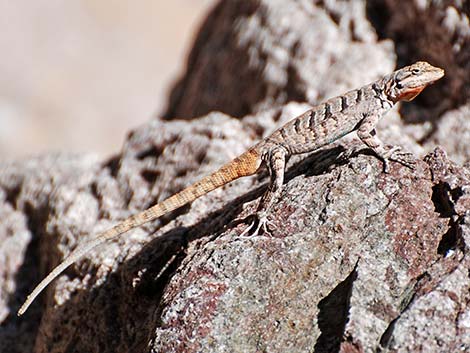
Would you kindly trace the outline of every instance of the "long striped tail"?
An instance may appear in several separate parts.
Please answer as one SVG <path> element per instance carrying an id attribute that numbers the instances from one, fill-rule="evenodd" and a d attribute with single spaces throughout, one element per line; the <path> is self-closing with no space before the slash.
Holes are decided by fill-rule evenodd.
<path id="1" fill-rule="evenodd" d="M 215 189 L 241 177 L 255 174 L 261 163 L 261 159 L 259 154 L 255 149 L 251 149 L 246 152 L 213 173 L 163 201 L 138 214 L 133 215 L 115 226 L 104 232 L 99 234 L 96 238 L 75 249 L 67 258 L 51 271 L 35 288 L 18 311 L 18 316 L 22 316 L 38 295 L 59 275 L 69 266 L 79 260 L 90 251 L 99 245 L 120 235 L 134 228 L 144 224 L 187 204 Z"/>

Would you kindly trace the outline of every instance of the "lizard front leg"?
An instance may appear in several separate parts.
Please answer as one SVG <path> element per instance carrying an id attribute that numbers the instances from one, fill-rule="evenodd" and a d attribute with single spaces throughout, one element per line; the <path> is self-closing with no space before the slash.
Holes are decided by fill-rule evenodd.
<path id="1" fill-rule="evenodd" d="M 376 115 L 365 116 L 360 123 L 357 132 L 358 137 L 370 148 L 371 148 L 378 157 L 383 160 L 385 173 L 389 173 L 389 161 L 395 161 L 413 170 L 415 162 L 412 153 L 401 151 L 401 146 L 394 146 L 387 149 L 382 142 L 376 135 L 375 127 L 380 117 Z"/>
<path id="2" fill-rule="evenodd" d="M 242 236 L 251 231 L 256 226 L 252 235 L 257 235 L 261 228 L 265 233 L 269 233 L 268 228 L 269 221 L 267 216 L 274 203 L 279 199 L 282 189 L 284 178 L 286 159 L 286 151 L 283 147 L 277 146 L 267 152 L 264 158 L 270 174 L 270 184 L 261 199 L 255 214 L 256 218 L 255 221 L 240 235 Z"/>

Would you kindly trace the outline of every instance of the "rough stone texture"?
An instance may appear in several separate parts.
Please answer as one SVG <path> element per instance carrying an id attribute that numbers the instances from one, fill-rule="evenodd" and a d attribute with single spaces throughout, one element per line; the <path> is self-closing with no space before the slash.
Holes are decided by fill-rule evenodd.
<path id="1" fill-rule="evenodd" d="M 424 144 L 425 149 L 429 149 L 437 145 L 445 146 L 446 150 L 452 156 L 453 160 L 462 164 L 470 161 L 470 101 L 466 104 L 461 106 L 457 109 L 447 112 L 436 122 L 435 127 L 436 131 L 432 135 Z"/>
<path id="2" fill-rule="evenodd" d="M 68 185 L 78 179 L 86 179 L 97 171 L 99 165 L 97 159 L 92 156 L 52 155 L 15 162 L 0 163 L 0 309 L 0 352 L 31 352 L 43 310 L 37 305 L 31 308 L 26 320 L 17 318 L 15 312 L 29 290 L 51 266 L 51 258 L 56 262 L 61 255 L 57 252 L 56 235 L 53 230 L 46 228 L 46 220 L 51 217 L 49 205 L 55 190 L 64 184 Z M 87 214 L 77 215 L 82 223 L 87 221 Z M 61 227 L 66 228 L 65 222 Z"/>
<path id="3" fill-rule="evenodd" d="M 375 157 L 357 153 L 348 160 L 337 157 L 342 149 L 335 146 L 306 158 L 294 158 L 291 162 L 282 201 L 274 208 L 272 237 L 239 238 L 245 225 L 235 221 L 252 211 L 262 190 L 255 177 L 240 180 L 193 203 L 189 213 L 177 213 L 128 234 L 117 242 L 104 246 L 59 279 L 49 293 L 34 351 L 47 352 L 204 351 L 230 352 L 237 351 L 317 351 L 374 351 L 381 345 L 385 351 L 421 351 L 415 348 L 424 342 L 453 348 L 457 342 L 468 349 L 468 308 L 470 280 L 468 276 L 468 211 L 470 207 L 470 170 L 451 164 L 441 149 L 427 156 L 414 172 L 395 164 L 390 175 L 381 173 L 381 164 Z M 158 199 L 164 189 L 172 193 L 242 150 L 251 142 L 240 121 L 217 114 L 188 122 L 152 122 L 131 134 L 121 157 L 101 166 L 92 160 L 52 169 L 50 163 L 61 165 L 61 160 L 31 162 L 21 170 L 19 166 L 3 168 L 2 189 L 8 190 L 19 213 L 25 198 L 37 199 L 31 214 L 44 214 L 31 228 L 40 235 L 39 262 L 50 268 L 70 249 L 100 229 L 108 227 L 112 219 L 122 218 L 142 207 Z M 39 319 L 38 302 L 24 318 L 7 317 L 9 324 Z M 9 305 L 14 311 L 29 288 L 21 287 Z M 46 211 L 42 201 L 41 193 L 49 196 Z M 35 269 L 30 284 L 41 276 Z M 31 178 L 31 166 L 39 177 Z M 347 146 L 358 149 L 358 144 L 351 143 Z M 289 112 L 299 107 L 286 107 Z M 17 240 L 25 248 L 25 240 Z M 444 308 L 442 298 L 449 302 Z M 19 180 L 15 187 L 11 180 Z"/>
<path id="4" fill-rule="evenodd" d="M 395 57 L 392 41 L 377 41 L 377 35 L 365 15 L 365 3 L 361 1 L 349 1 L 345 2 L 325 1 L 323 5 L 307 0 L 295 1 L 271 0 L 251 1 L 222 1 L 216 6 L 203 25 L 195 41 L 195 45 L 188 59 L 188 71 L 172 92 L 166 118 L 180 118 L 189 119 L 216 110 L 238 117 L 293 100 L 314 103 L 339 94 L 373 80 L 393 69 Z M 365 66 L 368 70 L 357 70 Z"/>
<path id="5" fill-rule="evenodd" d="M 168 286 L 162 300 L 164 305 L 153 342 L 153 351 L 177 352 L 184 351 L 198 352 L 303 351 L 329 352 L 341 350 L 347 352 L 351 345 L 359 351 L 417 352 L 420 345 L 426 343 L 430 351 L 452 351 L 456 348 L 470 349 L 467 305 L 470 298 L 470 279 L 467 271 L 469 256 L 466 244 L 470 189 L 470 171 L 452 164 L 438 148 L 414 173 L 398 166 L 390 175 L 380 174 L 380 164 L 372 157 L 360 156 L 326 172 L 331 160 L 320 162 L 312 157 L 293 167 L 282 200 L 275 209 L 273 218 L 277 228 L 272 231 L 272 237 L 237 238 L 242 228 L 229 228 L 215 240 L 204 245 L 191 258 L 190 262 L 184 261 Z M 451 302 L 447 311 L 440 299 L 444 296 Z M 461 316 L 463 322 L 455 328 L 455 320 Z"/>
<path id="6" fill-rule="evenodd" d="M 393 23 L 399 20 L 399 2 L 271 1 L 224 1 L 213 10 L 200 32 L 189 60 L 188 71 L 173 93 L 166 118 L 177 116 L 192 120 L 154 120 L 130 133 L 120 154 L 104 162 L 92 157 L 50 156 L 0 165 L 0 289 L 0 351 L 5 352 L 354 352 L 441 352 L 470 351 L 470 257 L 470 164 L 456 165 L 436 143 L 442 144 L 459 163 L 470 160 L 464 137 L 468 133 L 468 65 L 456 60 L 454 64 L 467 75 L 459 76 L 449 69 L 445 83 L 424 91 L 422 99 L 390 113 L 380 124 L 379 133 L 387 143 L 400 144 L 420 156 L 427 154 L 413 171 L 394 163 L 390 174 L 383 174 L 381 162 L 350 137 L 311 155 L 291 158 L 282 199 L 274 208 L 272 236 L 238 237 L 247 225 L 239 221 L 252 212 L 267 183 L 266 175 L 241 179 L 92 252 L 89 257 L 68 269 L 22 318 L 15 318 L 15 312 L 35 283 L 75 247 L 112 224 L 172 194 L 230 160 L 279 125 L 307 109 L 307 104 L 285 103 L 290 100 L 314 102 L 367 82 L 392 69 L 395 59 L 394 48 L 406 48 L 406 40 Z M 451 1 L 409 1 L 402 11 L 427 17 L 444 34 L 451 27 L 439 14 L 456 11 L 465 30 L 465 6 Z M 469 47 L 464 40 L 461 49 L 445 54 L 454 59 Z M 373 15 L 386 8 L 388 22 Z M 416 39 L 428 38 L 429 32 L 417 30 Z M 399 49 L 399 61 L 405 60 L 407 50 Z M 466 31 L 456 33 L 452 39 L 466 38 Z M 401 119 L 401 115 L 411 116 L 414 124 Z M 449 38 L 437 36 L 435 45 Z M 429 117 L 426 123 L 412 116 Z M 433 62 L 447 68 L 448 61 Z M 420 59 L 431 59 L 418 50 Z M 387 35 L 394 40 L 380 41 Z M 447 89 L 459 84 L 460 90 Z"/>

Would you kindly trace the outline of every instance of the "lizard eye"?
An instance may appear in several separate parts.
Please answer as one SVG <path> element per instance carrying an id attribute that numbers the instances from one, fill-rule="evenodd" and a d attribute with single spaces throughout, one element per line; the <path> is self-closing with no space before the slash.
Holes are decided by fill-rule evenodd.
<path id="1" fill-rule="evenodd" d="M 403 86 L 400 82 L 396 82 L 396 88 L 401 89 L 403 88 Z"/>
<path id="2" fill-rule="evenodd" d="M 419 68 L 415 68 L 413 69 L 412 70 L 412 74 L 416 75 L 420 74 L 421 70 Z"/>

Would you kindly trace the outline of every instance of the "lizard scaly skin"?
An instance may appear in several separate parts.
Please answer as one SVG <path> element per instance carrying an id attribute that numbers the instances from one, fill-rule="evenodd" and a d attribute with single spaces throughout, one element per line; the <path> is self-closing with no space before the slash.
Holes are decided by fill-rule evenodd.
<path id="1" fill-rule="evenodd" d="M 400 100 L 410 101 L 427 86 L 444 76 L 444 70 L 432 66 L 425 62 L 418 62 L 394 72 L 375 82 L 326 101 L 292 120 L 242 154 L 213 173 L 178 193 L 140 213 L 130 217 L 108 230 L 100 234 L 94 239 L 78 247 L 44 279 L 39 284 L 28 297 L 19 310 L 17 315 L 22 315 L 43 289 L 69 266 L 80 259 L 95 247 L 128 231 L 193 201 L 213 190 L 241 177 L 255 174 L 263 163 L 268 167 L 271 177 L 270 185 L 260 201 L 256 214 L 256 220 L 243 234 L 253 229 L 256 235 L 261 228 L 267 231 L 267 216 L 272 206 L 280 196 L 283 182 L 286 159 L 289 155 L 311 152 L 331 143 L 351 132 L 356 130 L 359 138 L 383 161 L 385 173 L 389 171 L 389 161 L 395 161 L 413 169 L 414 161 L 410 153 L 402 152 L 399 147 L 387 149 L 375 134 L 375 127 L 380 118 Z"/>

